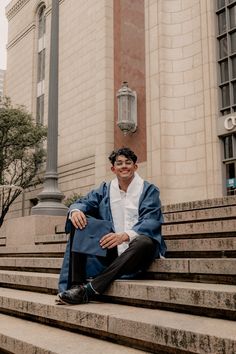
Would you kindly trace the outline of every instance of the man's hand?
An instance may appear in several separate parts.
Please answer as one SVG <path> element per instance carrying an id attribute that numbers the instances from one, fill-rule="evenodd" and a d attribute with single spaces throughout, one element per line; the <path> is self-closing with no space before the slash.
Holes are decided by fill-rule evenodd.
<path id="1" fill-rule="evenodd" d="M 85 214 L 81 211 L 73 211 L 71 217 L 72 224 L 74 225 L 77 230 L 77 228 L 81 229 L 85 228 L 85 227 L 87 224 L 87 220 Z"/>
<path id="2" fill-rule="evenodd" d="M 124 233 L 109 233 L 101 238 L 100 242 L 100 246 L 103 248 L 107 248 L 109 249 L 121 244 L 124 242 L 128 242 L 129 241 L 129 237 L 128 234 Z"/>

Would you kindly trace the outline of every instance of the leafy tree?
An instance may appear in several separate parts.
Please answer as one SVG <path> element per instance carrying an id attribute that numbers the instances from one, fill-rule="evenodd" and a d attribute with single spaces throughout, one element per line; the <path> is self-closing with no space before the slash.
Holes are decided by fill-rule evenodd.
<path id="1" fill-rule="evenodd" d="M 73 192 L 73 194 L 68 196 L 64 201 L 64 203 L 67 207 L 71 207 L 69 206 L 74 203 L 79 199 L 83 197 L 82 194 Z"/>
<path id="2" fill-rule="evenodd" d="M 45 151 L 42 142 L 46 139 L 47 131 L 45 127 L 40 124 L 35 124 L 31 115 L 27 112 L 23 106 L 13 107 L 9 98 L 3 98 L 0 104 L 0 189 L 0 228 L 2 225 L 5 217 L 8 211 L 10 206 L 21 193 L 27 188 L 34 186 L 40 182 L 39 178 L 37 176 L 41 165 L 45 160 Z"/>

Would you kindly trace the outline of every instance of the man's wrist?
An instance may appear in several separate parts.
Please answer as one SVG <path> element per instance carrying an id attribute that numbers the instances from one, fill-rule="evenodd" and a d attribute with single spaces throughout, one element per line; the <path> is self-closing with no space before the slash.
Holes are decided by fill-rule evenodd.
<path id="1" fill-rule="evenodd" d="M 129 235 L 128 234 L 124 232 L 124 233 L 121 234 L 122 238 L 122 242 L 129 242 L 130 238 L 129 240 Z"/>
<path id="2" fill-rule="evenodd" d="M 69 220 L 71 220 L 72 214 L 73 212 L 78 211 L 80 210 L 78 209 L 72 209 L 69 213 Z"/>
<path id="3" fill-rule="evenodd" d="M 126 230 L 125 232 L 128 236 L 129 237 L 129 241 L 127 242 L 130 242 L 134 240 L 138 235 L 138 233 L 131 229 L 132 230 Z"/>

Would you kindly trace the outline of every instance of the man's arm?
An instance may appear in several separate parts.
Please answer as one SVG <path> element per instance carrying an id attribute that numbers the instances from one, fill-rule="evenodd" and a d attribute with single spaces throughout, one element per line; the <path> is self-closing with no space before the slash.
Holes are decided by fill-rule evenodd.
<path id="1" fill-rule="evenodd" d="M 159 246 L 159 255 L 163 257 L 167 249 L 163 236 L 162 238 L 161 227 L 163 223 L 163 215 L 162 215 L 159 189 L 155 186 L 147 183 L 147 188 L 145 188 L 144 192 L 140 199 L 139 216 L 138 222 L 134 225 L 132 229 L 139 234 L 145 235 L 152 238 L 158 242 Z"/>
<path id="2" fill-rule="evenodd" d="M 105 190 L 107 187 L 105 182 L 101 184 L 99 188 L 95 189 L 90 192 L 84 197 L 79 199 L 74 203 L 70 206 L 69 211 L 67 224 L 71 222 L 74 226 L 76 228 L 78 228 L 83 229 L 87 224 L 87 219 L 85 214 L 89 214 L 93 213 L 97 211 L 99 207 L 99 204 L 104 196 Z"/>
<path id="3" fill-rule="evenodd" d="M 129 236 L 128 234 L 124 232 L 119 232 L 121 233 L 110 233 L 106 235 L 103 236 L 100 241 L 100 246 L 103 248 L 107 248 L 109 249 L 119 245 L 123 243 L 124 242 L 129 242 Z"/>
<path id="4" fill-rule="evenodd" d="M 81 229 L 85 228 L 85 227 L 87 224 L 87 219 L 84 213 L 81 211 L 77 209 L 71 210 L 69 218 L 76 229 L 78 228 Z"/>
<path id="5" fill-rule="evenodd" d="M 139 208 L 139 217 L 138 222 L 134 225 L 132 229 L 139 234 L 141 234 L 157 239 L 161 234 L 161 226 L 163 222 L 163 218 L 161 208 L 161 204 L 159 196 L 159 189 L 155 186 L 150 183 L 145 192 L 143 196 L 142 196 Z"/>

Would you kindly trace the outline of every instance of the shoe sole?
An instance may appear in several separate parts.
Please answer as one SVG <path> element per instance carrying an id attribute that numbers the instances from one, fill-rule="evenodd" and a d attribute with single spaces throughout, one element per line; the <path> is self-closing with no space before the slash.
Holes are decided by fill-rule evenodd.
<path id="1" fill-rule="evenodd" d="M 59 296 L 58 294 L 56 300 L 55 298 L 55 303 L 58 305 L 72 305 L 74 304 L 68 303 L 66 302 L 59 297 Z"/>
<path id="2" fill-rule="evenodd" d="M 64 300 L 60 298 L 59 294 L 58 293 L 56 300 L 55 298 L 55 303 L 58 305 L 79 305 L 86 304 L 90 301 L 82 302 L 67 302 Z"/>

